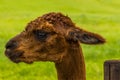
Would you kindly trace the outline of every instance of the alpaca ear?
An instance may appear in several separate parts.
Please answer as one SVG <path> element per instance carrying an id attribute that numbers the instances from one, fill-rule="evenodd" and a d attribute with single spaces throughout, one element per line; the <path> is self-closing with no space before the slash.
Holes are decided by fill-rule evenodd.
<path id="1" fill-rule="evenodd" d="M 76 41 L 80 41 L 81 43 L 88 44 L 101 44 L 105 43 L 105 39 L 101 36 L 97 34 L 90 32 L 77 28 L 75 29 L 71 29 L 68 33 L 68 38 L 71 40 Z"/>

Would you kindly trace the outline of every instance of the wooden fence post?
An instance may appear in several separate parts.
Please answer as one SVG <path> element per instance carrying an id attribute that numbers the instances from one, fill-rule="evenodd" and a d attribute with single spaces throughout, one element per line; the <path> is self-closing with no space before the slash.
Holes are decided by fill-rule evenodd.
<path id="1" fill-rule="evenodd" d="M 120 80 L 120 60 L 107 60 L 109 61 L 105 61 L 104 66 L 104 80 Z"/>

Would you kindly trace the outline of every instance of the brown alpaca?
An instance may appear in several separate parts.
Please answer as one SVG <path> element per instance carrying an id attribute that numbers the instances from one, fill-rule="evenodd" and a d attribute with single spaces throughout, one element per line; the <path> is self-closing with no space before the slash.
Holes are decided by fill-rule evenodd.
<path id="1" fill-rule="evenodd" d="M 6 48 L 5 55 L 11 60 L 16 63 L 23 62 L 28 63 L 32 63 L 35 61 L 51 61 L 55 63 L 55 66 L 57 70 L 58 80 L 86 80 L 85 68 L 85 64 L 83 55 L 82 50 L 79 44 L 79 43 L 92 44 L 101 44 L 105 42 L 104 38 L 103 38 L 99 35 L 94 33 L 88 32 L 84 30 L 77 27 L 76 26 L 71 20 L 69 17 L 65 16 L 60 13 L 49 13 L 47 14 L 46 14 L 41 17 L 39 17 L 33 21 L 32 21 L 26 26 L 25 30 L 13 38 L 6 44 Z"/>

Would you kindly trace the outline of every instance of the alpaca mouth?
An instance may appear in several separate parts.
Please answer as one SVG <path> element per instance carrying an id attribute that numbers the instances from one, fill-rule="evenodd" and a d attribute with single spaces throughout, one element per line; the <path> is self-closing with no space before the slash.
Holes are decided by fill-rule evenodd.
<path id="1" fill-rule="evenodd" d="M 9 49 L 6 49 L 5 52 L 5 54 L 12 62 L 17 63 L 21 62 L 21 60 L 19 58 L 23 55 L 24 51 L 13 51 Z"/>
<path id="2" fill-rule="evenodd" d="M 18 59 L 14 59 L 10 58 L 11 61 L 15 63 L 19 63 L 22 62 Z"/>

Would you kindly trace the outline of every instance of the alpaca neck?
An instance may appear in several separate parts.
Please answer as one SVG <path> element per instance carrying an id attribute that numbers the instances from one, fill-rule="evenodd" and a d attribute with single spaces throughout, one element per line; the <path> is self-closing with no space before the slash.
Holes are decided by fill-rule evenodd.
<path id="1" fill-rule="evenodd" d="M 69 46 L 66 57 L 64 57 L 63 61 L 61 63 L 57 63 L 55 64 L 56 66 L 58 78 L 58 80 L 86 80 L 85 73 L 85 69 L 84 58 L 81 50 L 78 43 L 77 45 L 73 44 L 72 44 L 72 46 Z"/>

